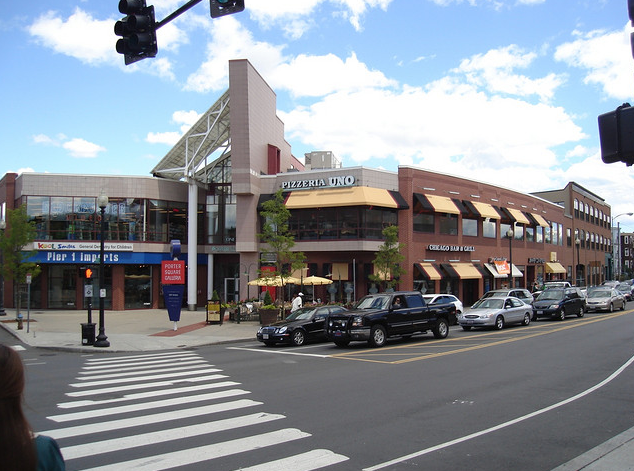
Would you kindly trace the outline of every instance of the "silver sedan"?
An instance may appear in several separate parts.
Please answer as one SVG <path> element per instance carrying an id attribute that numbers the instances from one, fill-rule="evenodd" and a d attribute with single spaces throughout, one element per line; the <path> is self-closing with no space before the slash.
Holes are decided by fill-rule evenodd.
<path id="1" fill-rule="evenodd" d="M 457 316 L 458 324 L 465 330 L 469 330 L 473 327 L 492 327 L 499 330 L 503 328 L 506 324 L 519 323 L 526 326 L 530 324 L 532 312 L 532 307 L 519 299 L 514 297 L 490 297 L 481 299 L 461 314 Z"/>
<path id="2" fill-rule="evenodd" d="M 600 310 L 612 312 L 616 309 L 624 310 L 626 306 L 626 301 L 623 295 L 619 292 L 616 289 L 602 286 L 603 287 L 592 288 L 588 289 L 586 305 L 586 311 L 596 311 Z"/>

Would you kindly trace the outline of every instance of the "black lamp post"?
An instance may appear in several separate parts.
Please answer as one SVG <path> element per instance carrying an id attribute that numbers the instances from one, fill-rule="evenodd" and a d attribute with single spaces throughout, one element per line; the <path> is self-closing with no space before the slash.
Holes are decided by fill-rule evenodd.
<path id="1" fill-rule="evenodd" d="M 579 258 L 579 246 L 581 245 L 581 241 L 578 236 L 575 240 L 575 247 L 577 247 L 577 264 L 575 267 L 575 276 L 577 281 L 575 282 L 577 286 L 581 286 L 581 270 L 579 270 L 579 266 L 581 265 L 581 258 Z"/>
<path id="2" fill-rule="evenodd" d="M 509 287 L 511 290 L 514 286 L 513 285 L 513 273 L 512 252 L 512 241 L 514 234 L 513 230 L 510 227 L 506 234 L 509 240 Z"/>
<path id="3" fill-rule="evenodd" d="M 4 309 L 4 279 L 0 271 L 0 316 L 6 316 L 6 313 Z M 0 230 L 4 237 L 4 232 L 6 228 L 6 220 L 0 220 Z M 0 265 L 4 266 L 4 261 L 3 252 L 0 247 Z"/>
<path id="4" fill-rule="evenodd" d="M 94 344 L 95 347 L 109 347 L 110 343 L 107 339 L 105 332 L 104 301 L 106 295 L 105 280 L 104 258 L 105 246 L 105 237 L 106 229 L 105 212 L 108 202 L 108 196 L 102 191 L 97 200 L 97 203 L 100 209 L 101 215 L 100 257 L 99 272 L 99 333 Z"/>

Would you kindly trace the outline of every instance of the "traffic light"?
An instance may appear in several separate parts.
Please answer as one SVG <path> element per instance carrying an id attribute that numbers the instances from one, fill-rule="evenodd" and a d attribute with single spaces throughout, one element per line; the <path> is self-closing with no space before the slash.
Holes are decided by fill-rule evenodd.
<path id="1" fill-rule="evenodd" d="M 243 11 L 245 7 L 244 0 L 210 0 L 211 17 L 216 18 L 227 15 Z"/>
<path id="2" fill-rule="evenodd" d="M 608 164 L 620 161 L 624 162 L 628 166 L 634 165 L 634 107 L 631 107 L 629 103 L 624 103 L 615 110 L 601 115 L 598 118 L 599 131 L 601 148 L 601 154 L 603 162 Z"/>
<path id="3" fill-rule="evenodd" d="M 85 278 L 88 280 L 92 279 L 93 274 L 93 270 L 90 268 L 86 268 L 85 271 Z"/>
<path id="4" fill-rule="evenodd" d="M 125 64 L 128 65 L 132 63 L 143 59 L 147 57 L 156 57 L 158 50 L 157 45 L 154 6 L 146 6 L 146 0 L 120 0 L 118 6 L 119 12 L 128 15 L 116 22 L 114 28 L 115 34 L 123 37 L 116 42 L 116 51 L 125 56 Z"/>

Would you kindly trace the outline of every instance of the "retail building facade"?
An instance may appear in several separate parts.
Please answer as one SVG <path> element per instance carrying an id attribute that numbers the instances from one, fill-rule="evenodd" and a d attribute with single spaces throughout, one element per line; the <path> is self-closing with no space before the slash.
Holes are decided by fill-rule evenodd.
<path id="1" fill-rule="evenodd" d="M 106 211 L 106 306 L 115 310 L 161 306 L 160 263 L 169 257 L 170 240 L 180 240 L 187 267 L 187 304 L 190 309 L 203 306 L 215 289 L 226 299 L 254 298 L 260 288 L 247 286 L 257 276 L 262 265 L 259 210 L 263 201 L 282 188 L 298 250 L 306 254 L 306 274 L 331 277 L 333 285 L 314 287 L 316 298 L 348 302 L 379 288 L 368 280 L 386 225 L 398 225 L 406 273 L 399 281 L 399 288 L 453 293 L 469 305 L 487 290 L 510 285 L 525 287 L 551 279 L 567 279 L 583 284 L 598 284 L 606 278 L 610 261 L 610 207 L 599 197 L 573 182 L 561 191 L 526 194 L 490 184 L 406 166 L 399 167 L 397 172 L 361 167 L 343 168 L 330 151 L 307 154 L 306 165 L 294 157 L 284 137 L 284 126 L 276 114 L 275 94 L 247 60 L 229 61 L 230 87 L 152 171 L 152 177 L 37 174 L 7 174 L 0 181 L 0 202 L 4 211 L 25 204 L 30 218 L 36 224 L 37 238 L 33 245 L 42 273 L 31 287 L 34 308 L 85 308 L 83 268 L 95 263 L 100 241 L 100 214 L 95 200 L 102 191 L 110 198 Z M 12 306 L 13 284 L 5 281 L 5 306 Z M 314 288 L 303 289 L 311 296 Z"/>

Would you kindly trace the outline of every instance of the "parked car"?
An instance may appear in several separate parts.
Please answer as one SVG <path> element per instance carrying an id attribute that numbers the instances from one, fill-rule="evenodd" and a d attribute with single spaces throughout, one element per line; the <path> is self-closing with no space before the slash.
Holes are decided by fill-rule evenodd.
<path id="1" fill-rule="evenodd" d="M 491 290 L 485 293 L 481 298 L 494 297 L 505 297 L 509 296 L 518 298 L 527 304 L 532 304 L 534 300 L 533 295 L 529 290 L 525 289 L 517 288 L 512 289 L 501 289 Z"/>
<path id="2" fill-rule="evenodd" d="M 332 314 L 338 314 L 347 311 L 344 307 L 333 305 L 313 307 L 309 306 L 298 309 L 287 316 L 286 319 L 267 326 L 260 327 L 256 335 L 257 339 L 266 345 L 271 346 L 277 343 L 284 343 L 299 346 L 303 345 L 306 341 L 325 341 L 325 321 L 328 316 Z"/>
<path id="3" fill-rule="evenodd" d="M 557 288 L 569 288 L 573 286 L 569 283 L 571 282 L 563 281 L 550 281 L 544 283 L 542 290 Z"/>
<path id="4" fill-rule="evenodd" d="M 455 296 L 450 294 L 424 294 L 423 297 L 427 304 L 432 305 L 440 304 L 451 303 L 456 307 L 456 316 L 464 311 L 463 303 Z M 454 325 L 458 322 L 454 315 L 449 320 L 450 325 Z"/>
<path id="5" fill-rule="evenodd" d="M 533 321 L 541 317 L 554 317 L 560 320 L 564 320 L 566 316 L 574 314 L 578 317 L 583 317 L 585 312 L 586 300 L 582 292 L 577 288 L 572 287 L 570 288 L 559 288 L 543 290 L 533 303 Z"/>
<path id="6" fill-rule="evenodd" d="M 449 318 L 455 315 L 456 307 L 451 303 L 428 305 L 419 291 L 390 292 L 367 295 L 360 299 L 353 310 L 328 316 L 326 327 L 326 336 L 340 347 L 346 346 L 352 341 L 367 341 L 371 347 L 383 347 L 388 337 L 409 337 L 415 334 L 431 331 L 436 339 L 447 338 L 449 330 Z"/>
<path id="7" fill-rule="evenodd" d="M 626 305 L 625 297 L 615 289 L 607 286 L 603 286 L 599 287 L 588 288 L 586 308 L 587 311 L 597 311 L 602 310 L 612 312 L 617 308 L 624 310 Z"/>
<path id="8" fill-rule="evenodd" d="M 630 284 L 626 283 L 620 283 L 620 284 L 616 286 L 616 290 L 623 294 L 625 298 L 626 302 L 628 302 L 632 300 L 632 287 Z"/>
<path id="9" fill-rule="evenodd" d="M 473 327 L 492 327 L 499 330 L 508 324 L 519 323 L 523 325 L 529 325 L 531 320 L 532 308 L 530 305 L 515 297 L 509 296 L 490 296 L 488 297 L 483 297 L 470 307 L 466 309 L 462 315 L 457 316 L 459 325 L 465 330 L 469 330 Z"/>

